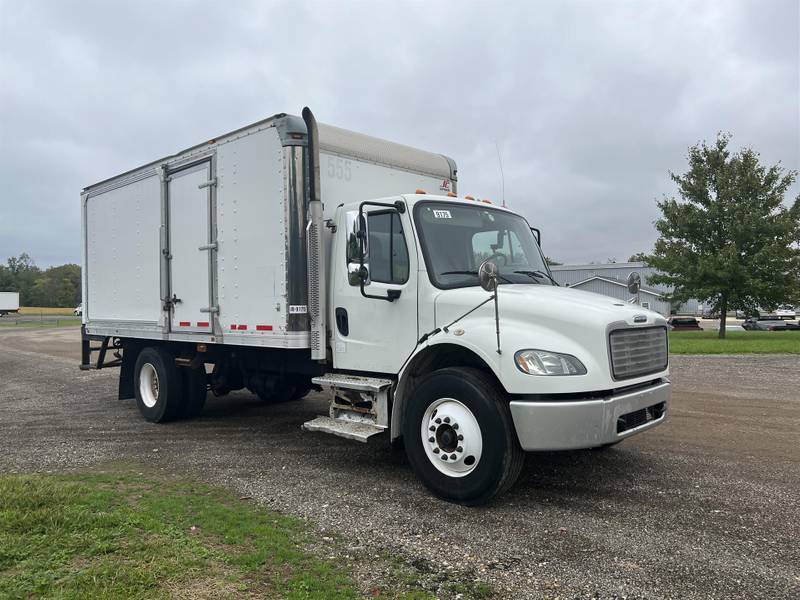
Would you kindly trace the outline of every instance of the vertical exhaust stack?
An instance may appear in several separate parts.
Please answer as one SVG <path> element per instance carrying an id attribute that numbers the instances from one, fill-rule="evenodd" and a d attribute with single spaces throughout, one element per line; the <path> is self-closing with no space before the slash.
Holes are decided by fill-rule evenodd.
<path id="1" fill-rule="evenodd" d="M 320 195 L 319 152 L 319 141 L 317 123 L 311 110 L 306 106 L 301 113 L 306 126 L 308 139 L 307 152 L 307 181 L 308 215 L 309 219 L 307 227 L 308 287 L 308 306 L 310 322 L 310 342 L 312 359 L 322 361 L 327 360 L 326 303 L 326 271 L 323 240 L 324 226 L 323 208 Z"/>

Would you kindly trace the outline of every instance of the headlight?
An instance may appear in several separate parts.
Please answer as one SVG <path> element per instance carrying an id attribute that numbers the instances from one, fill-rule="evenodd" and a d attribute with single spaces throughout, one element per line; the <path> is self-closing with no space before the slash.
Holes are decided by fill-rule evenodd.
<path id="1" fill-rule="evenodd" d="M 582 375 L 587 373 L 585 366 L 575 357 L 571 355 L 558 353 L 543 350 L 530 349 L 518 351 L 515 355 L 515 362 L 518 368 L 524 373 L 534 375 L 553 375 L 557 376 L 572 375 Z"/>

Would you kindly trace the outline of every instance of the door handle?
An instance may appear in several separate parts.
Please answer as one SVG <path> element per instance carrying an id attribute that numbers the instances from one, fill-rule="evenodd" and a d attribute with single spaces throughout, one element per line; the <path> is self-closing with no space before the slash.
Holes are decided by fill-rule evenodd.
<path id="1" fill-rule="evenodd" d="M 349 336 L 349 321 L 348 314 L 346 309 L 342 307 L 337 307 L 335 310 L 335 319 L 338 331 L 343 336 Z"/>

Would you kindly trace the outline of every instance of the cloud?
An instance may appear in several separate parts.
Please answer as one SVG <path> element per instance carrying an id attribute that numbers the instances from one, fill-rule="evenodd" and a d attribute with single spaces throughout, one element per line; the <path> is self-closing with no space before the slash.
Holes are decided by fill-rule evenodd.
<path id="1" fill-rule="evenodd" d="M 762 2 L 568 2 L 495 4 L 471 2 L 311 2 L 95 2 L 65 3 L 0 1 L 0 176 L 5 184 L 0 202 L 0 258 L 28 250 L 42 265 L 80 260 L 79 191 L 83 186 L 276 112 L 296 112 L 310 104 L 322 121 L 450 155 L 458 161 L 461 192 L 500 200 L 501 186 L 495 143 L 502 150 L 506 201 L 544 231 L 545 253 L 562 261 L 621 259 L 652 246 L 657 197 L 675 192 L 667 171 L 683 171 L 687 146 L 725 131 L 734 133 L 734 145 L 749 145 L 760 151 L 765 162 L 800 168 L 800 8 L 793 0 Z"/>

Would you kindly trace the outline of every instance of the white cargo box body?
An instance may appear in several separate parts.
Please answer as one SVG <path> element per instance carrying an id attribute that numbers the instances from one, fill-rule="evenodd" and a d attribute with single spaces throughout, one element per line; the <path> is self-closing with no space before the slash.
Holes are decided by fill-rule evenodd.
<path id="1" fill-rule="evenodd" d="M 10 312 L 17 312 L 19 308 L 19 292 L 0 292 L 0 314 L 4 314 Z"/>
<path id="2" fill-rule="evenodd" d="M 206 342 L 286 348 L 309 348 L 309 340 L 305 227 L 307 222 L 306 126 L 298 116 L 278 115 L 90 187 L 82 192 L 84 322 L 87 333 L 95 335 Z M 434 192 L 455 190 L 456 168 L 449 158 L 320 124 L 320 179 L 326 219 L 340 203 L 412 192 L 419 187 Z"/>

